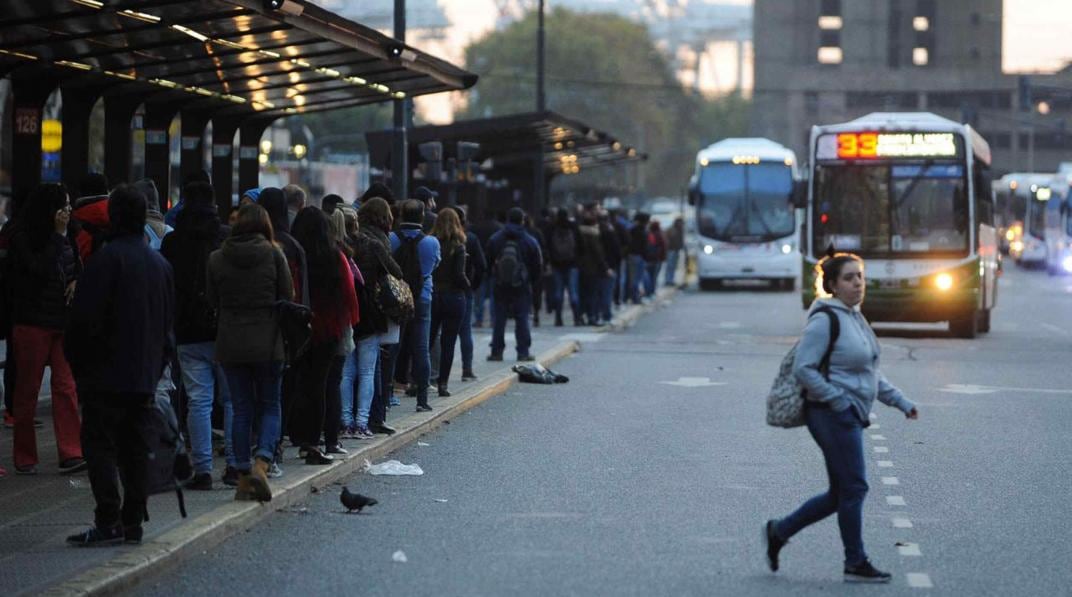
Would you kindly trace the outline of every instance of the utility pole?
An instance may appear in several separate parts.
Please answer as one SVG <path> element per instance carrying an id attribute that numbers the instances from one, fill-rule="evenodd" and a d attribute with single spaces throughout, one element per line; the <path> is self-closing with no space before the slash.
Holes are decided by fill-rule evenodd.
<path id="1" fill-rule="evenodd" d="M 393 100 L 393 132 L 391 165 L 392 179 L 392 191 L 397 202 L 408 198 L 408 177 L 409 173 L 408 158 L 407 128 L 411 106 L 409 98 Z M 406 15 L 405 0 L 394 0 L 394 37 L 401 43 L 405 44 L 406 32 Z"/>
<path id="2" fill-rule="evenodd" d="M 537 113 L 541 115 L 546 111 L 545 78 L 545 0 L 539 0 L 538 7 L 537 54 Z M 546 177 L 544 167 L 544 148 L 541 144 L 535 166 L 534 194 L 533 208 L 542 208 L 546 206 Z"/>

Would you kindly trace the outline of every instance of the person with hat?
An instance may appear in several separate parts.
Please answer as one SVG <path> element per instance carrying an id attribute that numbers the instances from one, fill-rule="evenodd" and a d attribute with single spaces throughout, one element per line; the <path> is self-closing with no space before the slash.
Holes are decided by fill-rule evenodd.
<path id="1" fill-rule="evenodd" d="M 424 186 L 420 186 L 414 192 L 414 198 L 423 203 L 425 208 L 422 229 L 423 233 L 430 234 L 435 224 L 437 218 L 436 209 L 437 207 L 435 199 L 438 197 L 438 193 Z"/>

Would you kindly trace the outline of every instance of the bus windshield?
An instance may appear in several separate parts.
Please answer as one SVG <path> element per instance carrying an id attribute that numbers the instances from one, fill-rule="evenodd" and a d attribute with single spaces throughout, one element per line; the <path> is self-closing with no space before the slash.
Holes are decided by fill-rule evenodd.
<path id="1" fill-rule="evenodd" d="M 1029 219 L 1027 229 L 1030 235 L 1041 240 L 1045 239 L 1046 211 L 1048 202 L 1039 200 L 1032 197 L 1029 201 Z"/>
<path id="2" fill-rule="evenodd" d="M 793 182 L 791 168 L 780 163 L 741 165 L 726 163 L 715 163 L 702 169 L 699 183 L 700 197 L 697 215 L 699 234 L 709 238 L 730 242 L 762 242 L 786 237 L 795 231 L 794 211 L 790 203 Z"/>
<path id="3" fill-rule="evenodd" d="M 964 166 L 960 164 L 936 164 L 932 161 L 919 164 L 817 165 L 815 170 L 813 244 L 815 253 L 821 253 L 831 244 L 838 250 L 857 252 L 864 256 L 878 256 L 930 254 L 966 255 L 969 251 L 969 217 Z"/>

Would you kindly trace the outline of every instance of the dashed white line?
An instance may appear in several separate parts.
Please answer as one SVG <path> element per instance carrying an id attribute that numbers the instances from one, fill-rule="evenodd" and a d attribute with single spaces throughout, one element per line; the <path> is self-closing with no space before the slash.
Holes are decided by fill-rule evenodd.
<path id="1" fill-rule="evenodd" d="M 877 434 L 873 434 L 870 436 L 872 440 L 877 441 L 885 441 L 886 437 L 882 435 Z"/>
<path id="2" fill-rule="evenodd" d="M 873 449 L 875 453 L 887 453 L 889 452 L 889 448 L 884 446 L 874 446 Z"/>
<path id="3" fill-rule="evenodd" d="M 910 557 L 918 557 L 922 555 L 918 544 L 914 543 L 904 543 L 898 545 L 898 549 L 901 556 Z"/>
<path id="4" fill-rule="evenodd" d="M 904 518 L 896 517 L 891 519 L 894 528 L 913 528 L 913 525 L 910 519 Z"/>
<path id="5" fill-rule="evenodd" d="M 891 506 L 905 506 L 906 504 L 905 499 L 901 496 L 887 496 L 886 499 L 887 504 Z"/>
<path id="6" fill-rule="evenodd" d="M 891 477 L 885 476 L 881 478 L 882 484 L 887 485 L 900 485 L 898 477 Z"/>
<path id="7" fill-rule="evenodd" d="M 915 588 L 933 588 L 933 584 L 928 574 L 924 573 L 907 573 L 907 582 L 910 587 Z"/>
<path id="8" fill-rule="evenodd" d="M 880 468 L 888 468 L 893 467 L 893 462 L 888 460 L 881 460 L 877 462 L 877 464 Z"/>

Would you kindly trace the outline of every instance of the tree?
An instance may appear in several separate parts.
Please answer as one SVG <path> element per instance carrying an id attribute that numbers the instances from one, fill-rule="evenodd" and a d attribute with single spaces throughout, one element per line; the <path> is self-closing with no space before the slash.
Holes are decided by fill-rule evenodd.
<path id="1" fill-rule="evenodd" d="M 721 136 L 744 133 L 747 128 L 747 102 L 738 97 L 712 101 L 688 93 L 677 80 L 665 56 L 657 49 L 645 26 L 613 14 L 577 13 L 558 7 L 546 18 L 546 91 L 548 108 L 614 135 L 624 143 L 650 155 L 642 168 L 643 189 L 651 194 L 676 194 L 684 187 L 691 172 L 696 151 Z M 491 33 L 466 48 L 466 67 L 481 76 L 481 83 L 470 94 L 466 117 L 483 117 L 536 111 L 536 16 L 534 12 L 503 30 Z"/>

